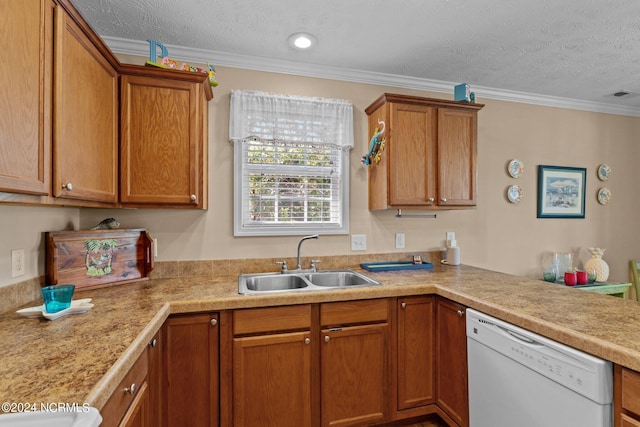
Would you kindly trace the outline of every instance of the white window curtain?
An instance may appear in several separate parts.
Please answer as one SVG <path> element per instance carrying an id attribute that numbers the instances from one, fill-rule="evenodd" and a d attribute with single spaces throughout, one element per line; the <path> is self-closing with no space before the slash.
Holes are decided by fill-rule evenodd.
<path id="1" fill-rule="evenodd" d="M 349 151 L 353 146 L 353 109 L 349 102 L 342 100 L 280 95 L 251 91 L 233 91 L 231 95 L 229 137 L 234 146 L 235 179 L 234 184 L 234 235 L 289 235 L 313 232 L 325 234 L 348 234 L 348 193 Z"/>

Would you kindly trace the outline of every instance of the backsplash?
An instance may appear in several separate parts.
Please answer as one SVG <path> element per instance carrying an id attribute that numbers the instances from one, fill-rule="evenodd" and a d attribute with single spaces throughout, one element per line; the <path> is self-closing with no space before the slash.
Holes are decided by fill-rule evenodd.
<path id="1" fill-rule="evenodd" d="M 285 260 L 290 268 L 295 268 L 297 262 L 296 258 L 257 258 L 255 259 L 200 260 L 188 261 L 170 261 L 156 262 L 153 270 L 149 276 L 152 279 L 210 276 L 235 276 L 248 273 L 279 272 L 280 266 L 275 262 Z M 316 261 L 318 270 L 327 270 L 347 268 L 359 268 L 361 263 L 366 262 L 399 261 L 408 261 L 415 255 L 421 256 L 423 261 L 435 263 L 439 262 L 442 257 L 442 252 L 438 251 L 420 252 L 344 255 L 313 257 L 302 257 L 301 262 L 303 268 L 308 268 L 312 259 Z M 0 314 L 31 303 L 36 306 L 42 302 L 40 291 L 45 282 L 44 275 L 40 277 L 7 286 L 0 287 Z"/>

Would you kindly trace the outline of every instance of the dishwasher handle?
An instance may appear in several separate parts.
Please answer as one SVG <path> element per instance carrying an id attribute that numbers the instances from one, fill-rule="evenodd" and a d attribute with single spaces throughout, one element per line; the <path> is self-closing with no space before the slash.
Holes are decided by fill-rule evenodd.
<path id="1" fill-rule="evenodd" d="M 545 345 L 529 337 L 523 335 L 514 331 L 508 329 L 499 325 L 494 325 L 501 330 L 510 337 L 518 341 L 520 341 L 530 345 L 545 347 L 543 346 Z"/>

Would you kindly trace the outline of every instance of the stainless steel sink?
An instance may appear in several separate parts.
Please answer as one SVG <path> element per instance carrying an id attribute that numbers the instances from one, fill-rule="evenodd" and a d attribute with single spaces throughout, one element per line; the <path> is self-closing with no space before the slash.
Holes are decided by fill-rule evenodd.
<path id="1" fill-rule="evenodd" d="M 279 274 L 275 275 L 259 275 L 246 278 L 245 285 L 247 290 L 259 292 L 288 290 L 299 289 L 307 287 L 309 284 L 302 276 L 286 274 Z"/>
<path id="2" fill-rule="evenodd" d="M 378 286 L 380 283 L 362 274 L 352 270 L 347 269 L 343 270 L 331 270 L 312 272 L 265 273 L 261 274 L 248 274 L 240 275 L 238 279 L 238 290 L 240 294 L 262 294 L 270 292 L 300 292 L 358 287 Z"/>
<path id="3" fill-rule="evenodd" d="M 310 273 L 305 276 L 312 283 L 317 286 L 324 287 L 339 287 L 362 286 L 370 286 L 379 285 L 379 283 L 363 275 L 352 270 L 338 270 L 334 271 L 325 271 Z"/>

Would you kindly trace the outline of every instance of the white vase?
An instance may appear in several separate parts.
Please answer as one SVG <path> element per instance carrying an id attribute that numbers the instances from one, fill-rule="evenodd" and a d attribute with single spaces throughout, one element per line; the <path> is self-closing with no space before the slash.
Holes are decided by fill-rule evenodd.
<path id="1" fill-rule="evenodd" d="M 596 271 L 596 282 L 604 282 L 608 279 L 609 275 L 609 267 L 607 263 L 602 259 L 605 249 L 597 248 L 588 248 L 592 255 L 591 259 L 586 261 L 584 267 L 587 272 L 592 271 Z"/>

